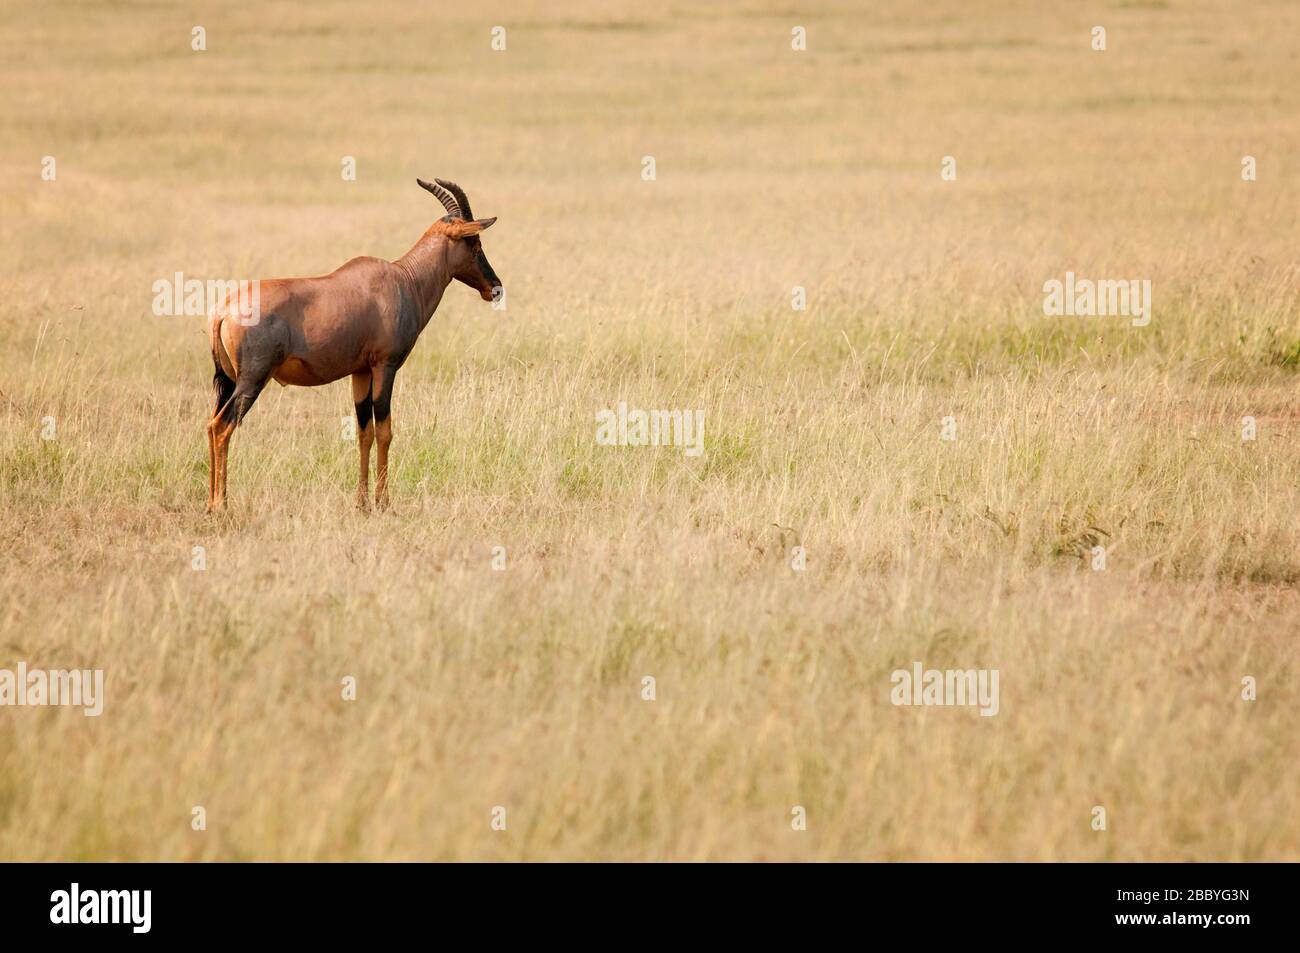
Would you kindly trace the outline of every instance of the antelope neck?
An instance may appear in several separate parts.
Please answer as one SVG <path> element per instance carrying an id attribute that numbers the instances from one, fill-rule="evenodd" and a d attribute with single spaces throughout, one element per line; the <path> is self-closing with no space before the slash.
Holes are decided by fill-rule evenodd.
<path id="1" fill-rule="evenodd" d="M 447 264 L 448 238 L 431 229 L 406 253 L 394 263 L 408 278 L 414 292 L 422 329 L 430 319 L 452 277 Z"/>

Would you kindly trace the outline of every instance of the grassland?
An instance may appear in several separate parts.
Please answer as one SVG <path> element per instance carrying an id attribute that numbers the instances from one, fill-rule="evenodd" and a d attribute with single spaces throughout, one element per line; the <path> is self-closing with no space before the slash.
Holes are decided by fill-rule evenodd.
<path id="1" fill-rule="evenodd" d="M 18 4 L 0 13 L 0 211 L 0 664 L 105 670 L 105 712 L 0 707 L 0 859 L 1300 859 L 1300 268 L 1295 251 L 1300 214 L 1300 10 L 1288 2 L 803 4 L 483 4 L 439 10 L 411 3 Z M 152 282 L 173 275 L 246 278 L 325 273 L 357 254 L 397 258 L 440 212 L 414 176 L 457 179 L 481 214 L 501 217 L 484 244 L 509 293 L 504 313 L 454 285 L 397 381 L 391 512 L 364 516 L 352 508 L 356 445 L 340 438 L 349 387 L 269 389 L 234 439 L 229 514 L 205 515 L 211 367 L 203 319 L 154 316 Z M 890 673 L 917 660 L 934 668 L 998 668 L 1000 713 L 891 706 Z M 594 413 L 618 403 L 706 411 L 706 452 L 596 445 Z M 1153 280 L 1154 320 L 1044 316 L 1042 284 L 1066 274 Z M 808 28 L 807 52 L 789 48 L 794 25 Z M 1107 27 L 1106 52 L 1089 48 L 1093 25 Z"/>

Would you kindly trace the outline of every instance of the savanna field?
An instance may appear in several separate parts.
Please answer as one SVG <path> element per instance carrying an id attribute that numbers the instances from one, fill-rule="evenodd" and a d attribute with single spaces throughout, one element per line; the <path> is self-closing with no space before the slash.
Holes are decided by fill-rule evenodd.
<path id="1" fill-rule="evenodd" d="M 4 3 L 0 7 L 0 260 L 0 668 L 103 669 L 105 710 L 0 706 L 0 860 L 160 860 L 1300 860 L 1300 7 L 1288 2 L 884 3 L 367 3 Z M 396 379 L 390 511 L 358 513 L 350 386 L 267 388 L 232 440 L 229 512 L 205 514 L 212 366 L 204 317 L 154 314 L 156 280 L 323 275 L 359 254 L 397 259 L 443 211 L 414 178 L 453 178 L 495 224 L 482 243 L 508 294 L 502 311 L 455 283 Z M 1000 710 L 891 705 L 891 672 L 913 666 L 1000 671 Z M 704 451 L 597 444 L 596 414 L 618 405 L 705 411 Z M 1152 318 L 1044 315 L 1044 283 L 1067 275 L 1152 281 Z"/>

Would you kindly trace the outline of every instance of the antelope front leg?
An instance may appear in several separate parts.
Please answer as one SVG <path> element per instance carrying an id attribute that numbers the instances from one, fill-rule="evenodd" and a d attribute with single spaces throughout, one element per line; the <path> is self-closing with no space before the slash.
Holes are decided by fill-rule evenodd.
<path id="1" fill-rule="evenodd" d="M 364 511 L 369 509 L 369 469 L 370 453 L 375 434 L 375 428 L 373 424 L 373 404 L 371 396 L 372 376 L 369 371 L 352 374 L 352 393 L 358 425 L 359 471 L 356 499 L 357 508 Z"/>
<path id="2" fill-rule="evenodd" d="M 388 508 L 389 504 L 388 483 L 388 451 L 392 436 L 392 421 L 391 416 L 376 424 L 378 443 L 377 459 L 378 465 L 376 483 L 376 503 L 379 509 L 383 510 Z"/>
<path id="3" fill-rule="evenodd" d="M 387 509 L 389 504 L 388 483 L 388 452 L 392 437 L 391 398 L 396 367 L 386 365 L 373 370 L 374 383 L 373 387 L 375 428 L 378 443 L 376 487 L 376 504 L 379 509 Z"/>

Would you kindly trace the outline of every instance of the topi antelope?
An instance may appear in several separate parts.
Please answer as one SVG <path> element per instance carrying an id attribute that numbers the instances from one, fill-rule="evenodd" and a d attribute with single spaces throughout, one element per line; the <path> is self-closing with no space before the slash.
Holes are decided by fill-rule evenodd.
<path id="1" fill-rule="evenodd" d="M 229 299 L 209 317 L 216 407 L 207 429 L 211 454 L 209 510 L 225 508 L 228 451 L 231 437 L 270 378 L 283 385 L 319 386 L 349 375 L 359 430 L 359 477 L 356 499 L 358 508 L 368 509 L 370 449 L 378 438 L 375 505 L 388 506 L 387 469 L 392 430 L 390 407 L 395 375 L 439 304 L 446 288 L 454 278 L 477 290 L 485 301 L 494 301 L 502 288 L 482 249 L 479 233 L 493 224 L 497 218 L 474 220 L 466 194 L 454 183 L 440 179 L 433 184 L 417 179 L 417 184 L 437 197 L 448 213 L 432 225 L 406 254 L 394 262 L 368 257 L 354 258 L 327 276 L 260 281 L 257 315 L 249 322 Z"/>

